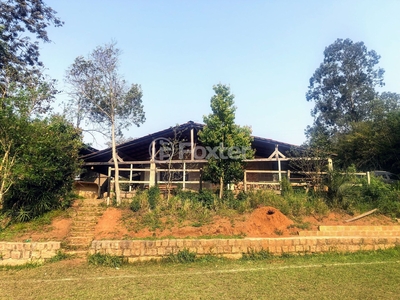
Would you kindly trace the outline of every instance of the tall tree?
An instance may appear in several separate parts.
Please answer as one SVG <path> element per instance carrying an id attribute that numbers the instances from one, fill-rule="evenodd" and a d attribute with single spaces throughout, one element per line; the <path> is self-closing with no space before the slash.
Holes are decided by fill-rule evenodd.
<path id="1" fill-rule="evenodd" d="M 49 103 L 57 92 L 54 81 L 46 78 L 43 74 L 43 64 L 39 58 L 39 41 L 46 42 L 50 42 L 46 29 L 49 25 L 62 26 L 63 22 L 55 16 L 56 12 L 45 4 L 42 0 L 6 0 L 0 2 L 0 91 L 2 97 L 13 96 L 12 92 L 18 92 L 22 90 L 29 91 L 34 94 L 31 101 L 35 101 L 35 108 L 41 112 L 49 109 Z M 35 41 L 30 38 L 33 36 L 37 37 Z M 25 35 L 25 31 L 30 32 Z"/>
<path id="2" fill-rule="evenodd" d="M 349 39 L 337 39 L 334 43 L 327 47 L 324 52 L 324 60 L 310 79 L 309 89 L 306 95 L 306 100 L 315 102 L 315 106 L 311 113 L 314 118 L 314 127 L 323 127 L 326 132 L 331 136 L 338 132 L 344 132 L 348 131 L 352 122 L 358 122 L 370 119 L 374 102 L 377 97 L 376 86 L 383 86 L 383 78 L 384 70 L 377 67 L 380 57 L 374 50 L 368 51 L 363 42 L 354 42 Z M 320 130 L 308 128 L 309 133 Z"/>
<path id="3" fill-rule="evenodd" d="M 230 88 L 225 85 L 219 84 L 212 87 L 215 93 L 211 100 L 211 107 L 212 113 L 203 117 L 205 127 L 198 134 L 200 140 L 204 146 L 207 146 L 214 151 L 208 154 L 208 163 L 204 170 L 204 179 L 220 185 L 219 197 L 223 198 L 223 192 L 227 184 L 239 181 L 243 179 L 244 169 L 244 159 L 248 159 L 254 157 L 254 152 L 251 148 L 252 137 L 251 136 L 251 128 L 247 127 L 241 127 L 234 123 L 236 107 L 234 105 L 234 95 L 230 93 Z"/>
<path id="4" fill-rule="evenodd" d="M 76 58 L 74 62 L 67 71 L 66 80 L 72 87 L 72 94 L 75 100 L 79 102 L 81 109 L 87 112 L 87 117 L 91 122 L 102 125 L 103 130 L 110 138 L 112 145 L 112 158 L 114 162 L 115 174 L 115 191 L 117 203 L 120 203 L 119 171 L 118 164 L 119 159 L 116 149 L 116 144 L 117 136 L 122 136 L 122 129 L 127 127 L 133 124 L 138 126 L 145 121 L 145 114 L 143 110 L 142 99 L 142 91 L 140 85 L 133 84 L 128 88 L 127 84 L 123 78 L 118 74 L 120 51 L 114 43 L 98 47 L 91 53 L 87 59 L 81 56 Z"/>

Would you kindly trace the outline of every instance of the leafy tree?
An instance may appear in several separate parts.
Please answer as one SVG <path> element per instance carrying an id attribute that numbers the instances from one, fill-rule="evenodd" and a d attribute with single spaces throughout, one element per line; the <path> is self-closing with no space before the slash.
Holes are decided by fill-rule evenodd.
<path id="1" fill-rule="evenodd" d="M 340 135 L 337 142 L 337 146 L 338 164 L 344 168 L 346 168 L 353 164 L 360 170 L 366 171 L 375 170 L 387 170 L 396 173 L 400 173 L 400 154 L 398 150 L 400 146 L 400 111 L 392 111 L 385 115 L 385 118 L 373 121 L 369 121 L 354 123 L 350 131 L 346 134 Z"/>
<path id="2" fill-rule="evenodd" d="M 53 209 L 68 205 L 67 200 L 67 195 L 71 191 L 74 178 L 79 171 L 80 165 L 78 158 L 78 153 L 82 146 L 81 132 L 75 128 L 61 116 L 52 116 L 51 118 L 42 120 L 38 119 L 32 120 L 21 117 L 15 117 L 15 120 L 19 120 L 18 127 L 8 126 L 14 130 L 12 138 L 13 142 L 10 151 L 15 159 L 10 173 L 11 181 L 8 192 L 4 197 L 3 209 L 19 221 L 26 221 Z M 8 121 L 3 119 L 2 125 Z"/>
<path id="3" fill-rule="evenodd" d="M 400 110 L 400 94 L 395 93 L 391 92 L 383 92 L 374 99 L 371 104 L 371 110 L 370 115 L 372 116 L 368 119 L 370 120 L 375 121 L 380 121 L 384 119 L 390 113 Z"/>
<path id="4" fill-rule="evenodd" d="M 43 67 L 42 63 L 39 59 L 39 45 L 38 41 L 32 41 L 30 36 L 35 35 L 36 39 L 45 42 L 50 42 L 46 29 L 51 24 L 57 27 L 63 25 L 62 21 L 56 17 L 56 13 L 52 8 L 47 6 L 42 0 L 6 0 L 0 2 L 0 54 L 0 69 L 1 83 L 6 85 L 6 82 L 24 82 L 26 76 L 30 77 L 38 72 L 38 68 Z M 26 29 L 30 34 L 25 34 Z"/>
<path id="5" fill-rule="evenodd" d="M 350 128 L 351 122 L 357 122 L 372 119 L 372 106 L 377 96 L 375 89 L 378 86 L 383 86 L 383 78 L 384 70 L 377 66 L 380 56 L 373 50 L 368 51 L 363 42 L 354 42 L 349 39 L 337 39 L 334 43 L 327 47 L 324 52 L 324 60 L 310 79 L 309 89 L 306 96 L 307 101 L 315 101 L 315 106 L 311 113 L 314 118 L 314 127 L 322 127 L 328 135 L 328 138 L 339 132 L 347 132 Z M 307 129 L 309 136 L 313 137 L 313 133 L 321 131 L 311 127 Z"/>
<path id="6" fill-rule="evenodd" d="M 202 118 L 206 126 L 198 133 L 199 138 L 203 145 L 213 149 L 214 153 L 209 153 L 208 158 L 208 164 L 204 169 L 203 178 L 212 182 L 220 185 L 219 197 L 223 198 L 223 191 L 227 184 L 239 181 L 243 179 L 244 169 L 244 159 L 248 159 L 254 157 L 254 152 L 251 148 L 251 128 L 247 127 L 241 127 L 234 123 L 236 107 L 234 105 L 234 95 L 230 94 L 230 89 L 227 85 L 218 84 L 213 87 L 215 94 L 211 99 L 211 105 L 212 113 Z"/>
<path id="7" fill-rule="evenodd" d="M 18 150 L 17 149 L 17 142 L 21 133 L 25 131 L 27 121 L 26 118 L 20 118 L 14 112 L 11 103 L 11 98 L 1 98 L 0 107 L 1 107 L 0 112 L 0 210 L 3 206 L 4 198 L 16 179 L 13 175 Z"/>
<path id="8" fill-rule="evenodd" d="M 45 42 L 50 42 L 46 29 L 51 24 L 57 27 L 62 26 L 63 22 L 56 17 L 56 12 L 51 8 L 45 5 L 42 0 L 9 0 L 5 1 L 0 1 L 0 91 L 2 97 L 10 97 L 14 96 L 13 91 L 18 93 L 22 91 L 32 93 L 31 101 L 35 101 L 35 106 L 41 112 L 49 109 L 49 103 L 57 92 L 55 88 L 55 81 L 47 79 L 42 72 L 43 65 L 39 58 L 39 40 Z M 36 41 L 31 40 L 32 35 L 36 37 Z M 30 32 L 25 35 L 25 31 Z"/>
<path id="9" fill-rule="evenodd" d="M 79 104 L 81 109 L 87 113 L 87 118 L 92 122 L 102 126 L 102 132 L 109 136 L 112 143 L 112 158 L 114 162 L 115 174 L 115 190 L 117 203 L 120 203 L 120 195 L 118 157 L 116 149 L 116 141 L 117 137 L 122 135 L 121 130 L 133 124 L 138 126 L 145 121 L 145 116 L 142 103 L 142 93 L 140 85 L 133 84 L 128 88 L 126 83 L 118 73 L 120 51 L 114 43 L 98 47 L 91 53 L 87 59 L 81 56 L 76 58 L 74 62 L 67 71 L 66 80 L 72 87 L 74 98 Z"/>

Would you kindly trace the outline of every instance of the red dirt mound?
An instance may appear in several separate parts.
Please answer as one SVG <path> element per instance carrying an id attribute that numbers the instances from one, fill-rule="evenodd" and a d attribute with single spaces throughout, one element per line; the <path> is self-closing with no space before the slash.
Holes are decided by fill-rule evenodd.
<path id="1" fill-rule="evenodd" d="M 278 235 L 283 235 L 288 233 L 288 226 L 292 225 L 293 221 L 288 218 L 284 215 L 277 209 L 272 207 L 262 207 L 253 211 L 247 220 L 240 225 L 242 228 L 242 232 L 246 234 L 246 236 L 251 237 L 264 237 Z"/>

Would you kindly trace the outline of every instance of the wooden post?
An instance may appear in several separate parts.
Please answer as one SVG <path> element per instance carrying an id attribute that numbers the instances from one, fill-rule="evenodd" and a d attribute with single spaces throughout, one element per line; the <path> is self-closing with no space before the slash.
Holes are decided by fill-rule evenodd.
<path id="1" fill-rule="evenodd" d="M 244 180 L 243 178 L 244 189 L 245 193 L 247 190 L 247 177 L 246 179 L 247 175 L 246 177 L 247 173 L 245 169 L 244 174 Z"/>
<path id="2" fill-rule="evenodd" d="M 203 170 L 201 167 L 200 169 L 199 184 L 199 191 L 202 191 L 202 182 Z"/>
<path id="3" fill-rule="evenodd" d="M 107 201 L 107 206 L 111 205 L 110 204 L 110 200 L 111 188 L 111 167 L 109 167 L 108 170 L 108 176 L 107 193 L 107 198 L 106 203 Z"/>
<path id="4" fill-rule="evenodd" d="M 278 164 L 278 172 L 279 170 L 278 177 L 278 181 L 280 182 L 282 181 L 281 168 L 281 163 L 279 155 L 278 145 L 277 144 L 275 149 L 276 153 L 276 157 Z"/>
<path id="5" fill-rule="evenodd" d="M 101 176 L 99 172 L 98 175 L 98 199 L 101 199 L 102 198 L 101 194 L 101 190 L 100 181 L 101 183 L 100 178 L 101 180 L 100 176 Z"/>
<path id="6" fill-rule="evenodd" d="M 333 162 L 331 158 L 328 158 L 328 169 L 329 171 L 333 171 Z"/>
<path id="7" fill-rule="evenodd" d="M 153 141 L 152 144 L 152 149 L 150 165 L 149 183 L 149 188 L 153 186 L 155 186 L 156 182 L 156 173 L 155 156 L 155 141 Z"/>
<path id="8" fill-rule="evenodd" d="M 191 143 L 191 160 L 194 160 L 194 150 L 195 152 L 194 143 L 194 129 L 192 128 L 190 133 Z"/>
<path id="9" fill-rule="evenodd" d="M 370 184 L 370 172 L 367 172 L 367 182 L 369 186 Z"/>
<path id="10" fill-rule="evenodd" d="M 133 167 L 133 164 L 130 164 L 130 175 L 129 180 L 132 181 L 133 173 L 133 169 L 132 171 Z M 131 183 L 129 183 L 129 192 L 133 191 L 132 190 Z"/>
<path id="11" fill-rule="evenodd" d="M 186 184 L 186 162 L 183 162 L 183 182 L 182 189 L 185 190 Z"/>

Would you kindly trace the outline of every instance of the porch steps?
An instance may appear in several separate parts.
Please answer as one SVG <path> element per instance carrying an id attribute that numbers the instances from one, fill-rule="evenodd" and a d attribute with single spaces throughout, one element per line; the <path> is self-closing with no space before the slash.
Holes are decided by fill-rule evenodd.
<path id="1" fill-rule="evenodd" d="M 299 234 L 301 236 L 321 236 L 354 237 L 400 237 L 400 225 L 372 226 L 341 226 L 319 226 L 319 231 L 300 231 Z"/>
<path id="2" fill-rule="evenodd" d="M 83 200 L 79 200 L 74 203 L 76 210 L 73 216 L 72 225 L 70 232 L 66 240 L 66 253 L 78 257 L 85 257 L 92 241 L 94 237 L 95 228 L 98 220 L 102 215 L 106 208 L 100 206 L 101 201 L 94 199 L 85 199 Z"/>

